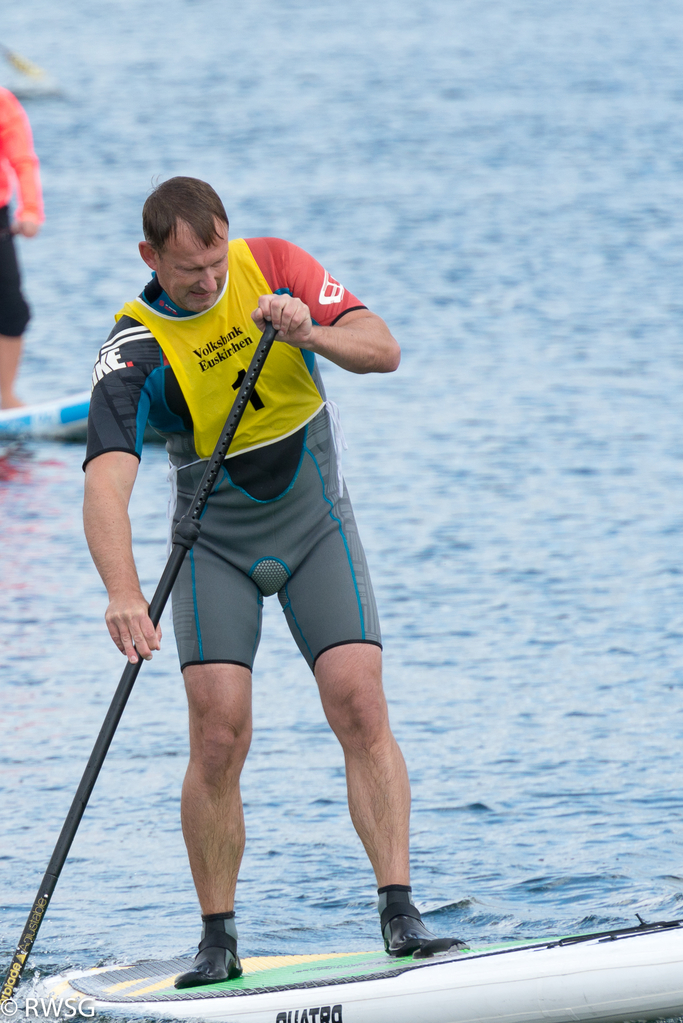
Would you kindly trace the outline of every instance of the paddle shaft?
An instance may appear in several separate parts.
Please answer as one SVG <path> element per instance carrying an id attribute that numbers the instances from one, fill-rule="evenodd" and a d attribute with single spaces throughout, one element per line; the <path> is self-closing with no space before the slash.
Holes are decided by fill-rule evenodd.
<path id="1" fill-rule="evenodd" d="M 11 999 L 24 969 L 84 812 L 142 664 L 142 657 L 135 663 L 127 663 L 109 708 L 62 829 L 0 992 L 0 1007 Z M 200 519 L 225 457 L 253 391 L 275 336 L 275 329 L 268 323 L 255 352 L 224 427 L 189 509 L 174 531 L 172 550 L 149 606 L 149 616 L 156 628 L 168 600 L 185 557 L 199 535 L 201 527 Z"/>

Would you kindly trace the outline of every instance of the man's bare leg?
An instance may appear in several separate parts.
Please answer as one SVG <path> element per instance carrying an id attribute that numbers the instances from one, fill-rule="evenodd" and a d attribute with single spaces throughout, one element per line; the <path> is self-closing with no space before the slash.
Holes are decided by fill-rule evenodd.
<path id="1" fill-rule="evenodd" d="M 190 759 L 182 791 L 181 810 L 182 826 L 194 881 L 203 914 L 215 914 L 233 909 L 235 888 L 245 842 L 244 822 L 239 781 L 251 740 L 251 672 L 243 666 L 230 664 L 189 665 L 184 673 L 189 708 L 190 740 Z"/>
<path id="2" fill-rule="evenodd" d="M 412 900 L 409 878 L 409 840 L 410 786 L 404 759 L 391 731 L 381 677 L 381 650 L 372 644 L 346 644 L 320 654 L 315 666 L 315 673 L 327 719 L 341 744 L 345 756 L 349 808 L 352 820 L 369 858 L 377 878 L 381 927 L 387 953 L 396 956 L 407 955 L 425 947 L 435 952 L 465 945 L 456 938 L 439 939 L 426 928 Z"/>
<path id="3" fill-rule="evenodd" d="M 189 709 L 190 733 L 190 759 L 182 791 L 181 812 L 183 832 L 204 922 L 202 941 L 193 969 L 176 980 L 176 987 L 192 986 L 239 975 L 241 969 L 237 955 L 233 908 L 236 883 L 245 843 L 244 821 L 239 781 L 251 740 L 251 672 L 243 666 L 229 664 L 189 665 L 184 673 Z"/>
<path id="4" fill-rule="evenodd" d="M 0 334 L 0 408 L 5 409 L 20 407 L 24 404 L 17 396 L 14 391 L 14 386 L 22 353 L 22 337 L 11 337 Z"/>
<path id="5" fill-rule="evenodd" d="M 403 756 L 390 728 L 387 705 L 382 686 L 381 650 L 372 644 L 347 644 L 325 651 L 316 661 L 315 674 L 327 720 L 341 744 L 345 758 L 349 809 L 353 823 L 369 858 L 379 886 L 394 884 L 409 885 L 409 843 L 410 785 Z"/>

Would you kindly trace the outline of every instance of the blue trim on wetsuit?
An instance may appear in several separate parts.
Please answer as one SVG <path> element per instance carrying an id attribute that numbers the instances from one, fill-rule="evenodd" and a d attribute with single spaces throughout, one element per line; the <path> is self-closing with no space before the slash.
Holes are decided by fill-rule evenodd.
<path id="1" fill-rule="evenodd" d="M 294 613 L 288 591 L 288 584 L 287 582 L 283 588 L 285 593 L 286 603 L 282 607 L 283 612 L 289 609 L 291 617 L 298 630 L 302 640 L 309 652 L 312 662 L 314 659 L 314 655 L 298 622 Z"/>
<path id="2" fill-rule="evenodd" d="M 316 365 L 316 358 L 315 353 L 308 350 L 300 349 L 302 355 L 307 368 L 310 374 L 312 375 Z"/>
<path id="3" fill-rule="evenodd" d="M 163 362 L 163 354 L 160 348 L 160 365 L 149 374 L 142 389 L 140 402 L 136 418 L 136 453 L 140 455 L 142 447 L 145 426 L 147 422 L 154 428 L 163 433 L 188 432 L 180 416 L 171 411 L 166 400 L 165 389 L 166 366 Z"/>
<path id="4" fill-rule="evenodd" d="M 365 640 L 365 625 L 362 605 L 348 544 L 342 525 L 341 520 L 333 514 L 334 503 L 325 495 L 325 481 L 317 461 L 304 440 L 304 449 L 310 456 L 315 466 L 322 484 L 322 492 L 323 500 L 330 505 L 329 516 L 337 523 L 345 548 L 358 605 L 360 622 L 361 626 L 362 640 Z"/>
<path id="5" fill-rule="evenodd" d="M 196 586 L 195 575 L 195 567 L 194 550 L 189 551 L 190 560 L 192 587 L 193 602 L 195 618 L 195 625 L 197 637 L 199 658 L 203 662 L 203 648 L 201 634 L 201 630 L 198 611 Z"/>
<path id="6" fill-rule="evenodd" d="M 258 647 L 261 631 L 263 604 L 264 599 L 263 594 L 257 589 L 257 599 L 258 607 L 257 624 L 255 638 L 252 650 L 251 661 L 253 665 Z"/>
<path id="7" fill-rule="evenodd" d="M 142 301 L 149 307 L 160 313 L 180 318 L 197 315 L 195 313 L 183 309 L 175 304 L 166 293 L 163 289 L 160 295 L 154 302 L 150 302 L 143 289 L 141 296 Z M 156 272 L 152 271 L 152 277 L 156 278 Z"/>
<path id="8" fill-rule="evenodd" d="M 138 457 L 141 457 L 144 438 L 145 427 L 148 420 L 151 403 L 151 397 L 147 386 L 151 376 L 147 380 L 141 392 L 140 398 L 136 415 L 135 451 Z"/>
<path id="9" fill-rule="evenodd" d="M 296 482 L 298 476 L 303 462 L 304 450 L 307 435 L 308 425 L 307 425 L 299 461 L 294 475 L 289 485 L 280 494 L 273 498 L 264 500 L 258 499 L 249 494 L 245 489 L 234 483 L 225 464 L 224 463 L 221 467 L 227 479 L 228 484 L 234 489 L 243 494 L 251 500 L 258 504 L 266 504 L 278 501 L 284 497 L 292 488 Z"/>
<path id="10" fill-rule="evenodd" d="M 310 374 L 312 375 L 316 364 L 316 358 L 315 353 L 304 349 L 299 349 L 304 360 L 306 366 Z M 280 288 L 275 291 L 274 294 L 279 295 L 286 294 L 292 296 L 293 294 L 289 288 Z M 320 325 L 313 317 L 312 320 L 313 325 L 318 326 Z"/>

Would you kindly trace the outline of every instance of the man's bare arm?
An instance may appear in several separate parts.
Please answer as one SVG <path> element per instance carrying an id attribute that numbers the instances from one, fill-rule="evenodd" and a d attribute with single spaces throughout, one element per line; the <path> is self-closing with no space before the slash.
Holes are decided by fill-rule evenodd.
<path id="1" fill-rule="evenodd" d="M 106 452 L 89 462 L 86 468 L 84 508 L 84 528 L 91 555 L 108 592 L 109 604 L 104 618 L 113 641 L 132 664 L 137 662 L 139 653 L 145 659 L 151 659 L 152 650 L 159 649 L 161 634 L 160 626 L 155 630 L 148 615 L 148 604 L 141 592 L 132 549 L 132 538 L 128 506 L 138 467 L 138 458 L 125 452 Z"/>
<path id="2" fill-rule="evenodd" d="M 259 298 L 259 307 L 251 315 L 260 330 L 264 329 L 266 320 L 270 320 L 278 330 L 277 340 L 318 354 L 351 372 L 362 374 L 372 372 L 392 372 L 397 369 L 400 361 L 400 347 L 381 318 L 365 309 L 353 310 L 344 315 L 338 323 L 331 327 L 313 325 L 309 308 L 300 299 L 285 295 L 264 295 Z"/>

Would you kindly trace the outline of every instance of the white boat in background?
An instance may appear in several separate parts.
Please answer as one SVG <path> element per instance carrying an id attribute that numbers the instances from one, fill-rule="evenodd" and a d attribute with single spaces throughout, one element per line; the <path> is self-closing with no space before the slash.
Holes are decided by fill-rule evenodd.
<path id="1" fill-rule="evenodd" d="M 87 419 L 90 400 L 90 391 L 85 391 L 56 400 L 0 411 L 0 440 L 27 438 L 61 440 L 84 440 L 87 432 Z"/>

